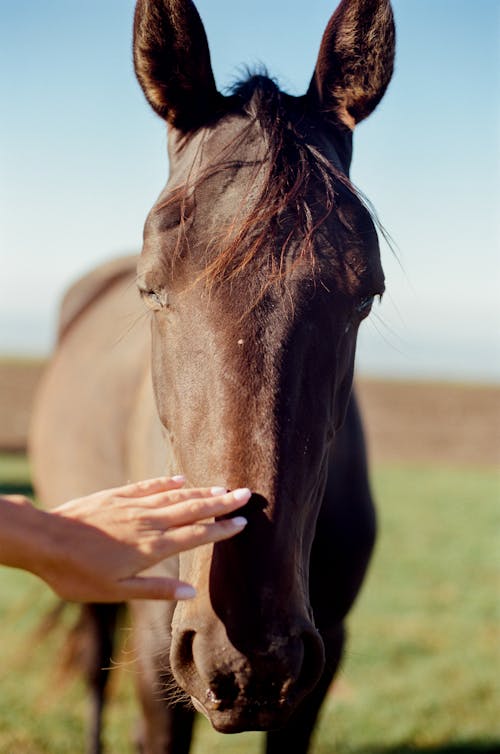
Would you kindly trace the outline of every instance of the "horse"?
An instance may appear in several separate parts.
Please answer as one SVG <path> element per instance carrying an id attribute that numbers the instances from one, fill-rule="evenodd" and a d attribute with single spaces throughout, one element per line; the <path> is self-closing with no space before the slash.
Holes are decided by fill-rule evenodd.
<path id="1" fill-rule="evenodd" d="M 362 425 L 352 385 L 357 331 L 385 287 L 376 227 L 370 211 L 349 178 L 353 129 L 379 104 L 392 76 L 395 45 L 394 23 L 390 0 L 342 0 L 327 25 L 308 92 L 291 97 L 263 72 L 250 75 L 224 96 L 216 88 L 204 26 L 192 0 L 137 0 L 134 21 L 134 70 L 148 102 L 168 126 L 169 180 L 146 219 L 141 257 L 121 259 L 98 268 L 74 285 L 63 302 L 58 344 L 36 402 L 31 445 L 36 488 L 42 500 L 52 504 L 133 479 L 182 471 L 189 485 L 249 486 L 253 493 L 243 512 L 249 522 L 243 533 L 231 540 L 184 553 L 152 570 L 180 577 L 196 586 L 198 598 L 180 603 L 144 602 L 131 604 L 142 710 L 141 751 L 145 754 L 188 754 L 195 709 L 207 717 L 218 732 L 267 731 L 267 754 L 306 754 L 321 704 L 341 661 L 345 642 L 345 621 L 363 582 L 376 537 L 376 517 L 369 482 Z M 90 751 L 101 752 L 100 723 L 115 620 L 113 606 L 85 607 L 94 642 L 88 674 L 94 698 Z M 193 705 L 168 703 L 171 692 Z"/>

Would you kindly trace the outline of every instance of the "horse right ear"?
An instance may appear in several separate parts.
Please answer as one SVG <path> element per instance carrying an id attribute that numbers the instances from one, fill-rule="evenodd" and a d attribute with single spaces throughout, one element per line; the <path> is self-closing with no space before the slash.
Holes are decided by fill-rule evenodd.
<path id="1" fill-rule="evenodd" d="M 136 76 L 148 101 L 156 113 L 180 130 L 188 131 L 198 127 L 214 113 L 220 96 L 217 91 L 211 65 L 209 49 L 204 27 L 192 0 L 138 0 L 135 11 L 133 52 Z"/>

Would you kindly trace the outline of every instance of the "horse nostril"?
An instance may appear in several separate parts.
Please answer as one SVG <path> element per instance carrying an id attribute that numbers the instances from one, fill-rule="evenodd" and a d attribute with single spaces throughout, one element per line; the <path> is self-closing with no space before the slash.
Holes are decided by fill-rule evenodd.
<path id="1" fill-rule="evenodd" d="M 302 640 L 304 649 L 303 654 L 302 668 L 297 683 L 298 688 L 302 691 L 308 691 L 312 690 L 319 680 L 324 670 L 325 662 L 325 653 L 323 641 L 318 633 L 313 630 L 307 630 L 302 635 Z"/>
<path id="2" fill-rule="evenodd" d="M 221 675 L 217 677 L 211 682 L 210 687 L 206 692 L 206 698 L 208 703 L 215 709 L 222 710 L 232 707 L 239 694 L 239 688 L 233 673 L 226 675 Z"/>
<path id="3" fill-rule="evenodd" d="M 193 644 L 195 636 L 195 631 L 185 631 L 181 636 L 176 647 L 177 655 L 179 665 L 187 668 L 192 666 L 194 664 L 193 651 Z"/>

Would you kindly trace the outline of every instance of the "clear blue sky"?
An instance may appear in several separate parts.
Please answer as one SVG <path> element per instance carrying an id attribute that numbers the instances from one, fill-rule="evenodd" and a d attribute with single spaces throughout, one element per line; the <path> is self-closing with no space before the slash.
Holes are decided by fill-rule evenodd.
<path id="1" fill-rule="evenodd" d="M 382 252 L 389 288 L 384 304 L 364 327 L 358 356 L 361 370 L 378 373 L 500 380 L 499 146 L 499 55 L 500 4 L 494 0 L 393 0 L 399 36 L 396 73 L 385 99 L 369 120 L 360 125 L 355 138 L 354 181 L 371 200 L 396 243 L 401 267 L 386 247 Z M 139 249 L 144 217 L 167 178 L 164 124 L 149 110 L 134 79 L 131 62 L 132 0 L 0 0 L 0 76 L 2 112 L 0 119 L 0 352 L 46 352 L 50 346 L 57 301 L 70 280 L 104 258 Z M 207 28 L 218 87 L 225 88 L 238 76 L 241 65 L 264 63 L 285 89 L 298 95 L 308 86 L 323 31 L 336 0 L 253 0 L 252 4 L 230 0 L 199 0 L 197 5 Z"/>

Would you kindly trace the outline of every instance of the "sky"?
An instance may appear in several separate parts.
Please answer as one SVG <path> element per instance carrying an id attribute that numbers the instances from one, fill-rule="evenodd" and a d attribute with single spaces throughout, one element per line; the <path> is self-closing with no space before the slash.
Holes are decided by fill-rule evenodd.
<path id="1" fill-rule="evenodd" d="M 393 0 L 399 41 L 394 78 L 380 107 L 356 129 L 352 179 L 372 203 L 393 241 L 395 253 L 382 242 L 382 258 L 387 280 L 385 299 L 361 329 L 357 363 L 361 374 L 500 382 L 499 126 L 500 78 L 500 2 L 489 0 Z M 45 354 L 52 347 L 58 304 L 68 283 L 103 260 L 140 250 L 144 218 L 167 179 L 166 125 L 150 110 L 134 78 L 131 59 L 132 0 L 0 0 L 0 354 Z M 302 95 L 311 79 L 323 30 L 335 6 L 335 0 L 254 0 L 250 3 L 231 0 L 198 0 L 197 6 L 206 27 L 217 85 L 223 91 L 242 75 L 243 67 L 264 64 L 287 92 Z"/>

